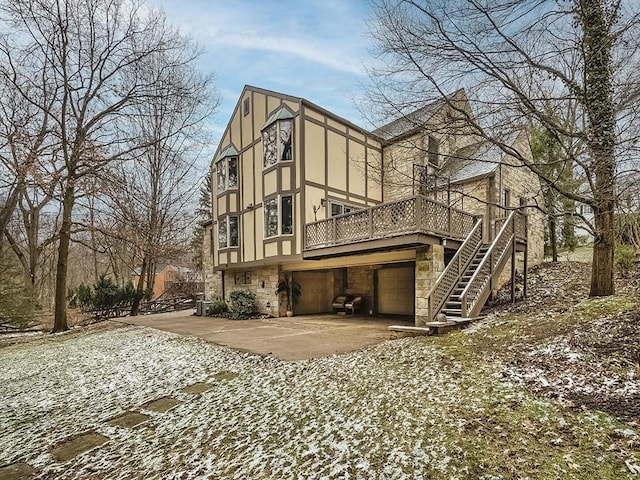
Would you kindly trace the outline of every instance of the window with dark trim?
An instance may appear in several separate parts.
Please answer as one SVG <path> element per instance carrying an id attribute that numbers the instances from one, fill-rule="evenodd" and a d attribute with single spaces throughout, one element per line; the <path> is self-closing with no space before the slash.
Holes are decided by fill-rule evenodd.
<path id="1" fill-rule="evenodd" d="M 243 116 L 247 116 L 250 112 L 250 97 L 248 97 L 244 99 L 243 104 Z"/>
<path id="2" fill-rule="evenodd" d="M 217 179 L 217 192 L 220 193 L 229 190 L 238 188 L 238 156 L 231 156 L 229 157 L 224 157 L 216 163 Z"/>
<path id="3" fill-rule="evenodd" d="M 293 234 L 293 199 L 292 195 L 284 195 L 264 200 L 264 237 L 268 238 L 280 235 L 289 235 Z"/>
<path id="4" fill-rule="evenodd" d="M 427 160 L 430 165 L 437 167 L 439 167 L 439 140 L 432 136 L 428 136 Z"/>
<path id="5" fill-rule="evenodd" d="M 251 272 L 249 271 L 240 271 L 235 273 L 234 278 L 234 283 L 237 285 L 250 285 L 251 283 Z"/>
<path id="6" fill-rule="evenodd" d="M 510 190 L 505 188 L 503 194 L 503 207 L 508 208 L 510 207 L 511 199 L 511 194 Z"/>
<path id="7" fill-rule="evenodd" d="M 423 165 L 415 164 L 413 166 L 413 188 L 414 194 L 427 195 L 437 187 L 437 176 L 429 173 L 428 167 Z"/>
<path id="8" fill-rule="evenodd" d="M 238 216 L 225 216 L 218 219 L 218 244 L 219 248 L 237 247 L 239 238 L 238 231 Z"/>
<path id="9" fill-rule="evenodd" d="M 277 121 L 268 127 L 262 132 L 263 148 L 263 167 L 267 168 L 281 161 L 289 161 L 293 159 L 292 149 L 293 129 L 293 121 L 289 119 Z"/>

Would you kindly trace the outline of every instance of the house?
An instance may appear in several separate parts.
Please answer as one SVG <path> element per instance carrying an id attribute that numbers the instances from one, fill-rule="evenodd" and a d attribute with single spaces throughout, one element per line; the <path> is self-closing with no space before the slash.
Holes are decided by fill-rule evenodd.
<path id="1" fill-rule="evenodd" d="M 225 297 L 236 288 L 254 291 L 260 311 L 281 317 L 286 307 L 274 292 L 278 280 L 289 275 L 301 286 L 302 298 L 294 308 L 295 314 L 330 313 L 334 296 L 343 293 L 363 296 L 361 311 L 368 314 L 402 316 L 424 325 L 442 310 L 449 315 L 476 315 L 493 289 L 527 267 L 543 260 L 543 214 L 528 205 L 541 194 L 537 177 L 500 149 L 478 139 L 460 121 L 460 112 L 472 113 L 462 89 L 444 101 L 434 102 L 373 132 L 364 129 L 304 99 L 246 85 L 240 97 L 212 161 L 213 191 L 213 221 L 205 227 L 205 293 L 208 298 Z M 514 134 L 510 140 L 515 148 L 530 155 L 527 137 Z"/>
<path id="2" fill-rule="evenodd" d="M 153 300 L 163 297 L 174 297 L 184 295 L 191 295 L 201 291 L 203 287 L 201 276 L 196 270 L 187 267 L 168 264 L 159 264 L 155 266 L 155 274 L 153 284 L 153 294 L 151 298 Z M 133 284 L 137 286 L 140 274 L 140 268 L 137 268 L 132 275 Z"/>

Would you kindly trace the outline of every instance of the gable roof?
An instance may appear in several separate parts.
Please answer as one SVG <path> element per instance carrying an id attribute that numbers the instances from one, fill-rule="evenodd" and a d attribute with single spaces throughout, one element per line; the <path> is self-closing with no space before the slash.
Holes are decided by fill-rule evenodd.
<path id="1" fill-rule="evenodd" d="M 419 130 L 430 121 L 434 114 L 447 105 L 450 101 L 460 97 L 466 101 L 466 96 L 462 88 L 444 98 L 438 99 L 420 108 L 402 116 L 379 128 L 374 130 L 372 133 L 383 139 L 386 143 L 400 138 L 408 136 Z"/>
<path id="2" fill-rule="evenodd" d="M 269 117 L 265 123 L 260 130 L 263 130 L 278 120 L 282 120 L 291 119 L 294 117 L 291 113 L 285 106 L 281 107 Z"/>
<path id="3" fill-rule="evenodd" d="M 239 96 L 233 111 L 229 119 L 226 127 L 221 137 L 223 139 L 230 128 L 231 122 L 234 116 L 240 111 L 242 99 L 247 91 L 260 93 L 310 107 L 315 110 L 345 125 L 366 135 L 372 135 L 371 132 L 336 114 L 304 98 L 290 95 L 246 84 Z M 274 121 L 286 118 L 283 116 L 289 115 L 288 119 L 296 116 L 286 109 L 280 108 L 272 114 L 261 129 L 263 129 Z M 218 144 L 215 152 L 212 158 L 215 159 L 221 158 L 221 150 L 226 149 L 228 145 Z"/>
<path id="4" fill-rule="evenodd" d="M 487 141 L 483 141 L 473 145 L 462 148 L 455 153 L 455 159 L 445 164 L 440 172 L 450 178 L 450 182 L 455 183 L 466 181 L 495 173 L 499 162 L 503 159 L 504 153 L 499 147 Z"/>

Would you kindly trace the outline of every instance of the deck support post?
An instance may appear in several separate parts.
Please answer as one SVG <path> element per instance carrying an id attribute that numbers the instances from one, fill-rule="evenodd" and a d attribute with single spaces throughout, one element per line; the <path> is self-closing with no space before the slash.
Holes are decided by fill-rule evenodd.
<path id="1" fill-rule="evenodd" d="M 436 282 L 441 273 L 444 271 L 444 246 L 440 245 L 426 245 L 417 249 L 416 253 L 415 276 L 415 325 L 420 326 L 433 320 L 429 314 L 429 307 L 428 294 Z"/>

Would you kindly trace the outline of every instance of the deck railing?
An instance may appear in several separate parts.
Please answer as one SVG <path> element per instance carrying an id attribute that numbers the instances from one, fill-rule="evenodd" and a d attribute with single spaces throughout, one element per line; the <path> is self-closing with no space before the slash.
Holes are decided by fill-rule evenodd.
<path id="1" fill-rule="evenodd" d="M 501 221 L 501 227 L 483 258 L 460 296 L 462 317 L 475 316 L 479 314 L 489 292 L 486 288 L 491 288 L 492 284 L 497 281 L 509 253 L 513 253 L 515 239 L 517 234 L 520 214 L 514 210 L 507 218 Z"/>
<path id="2" fill-rule="evenodd" d="M 527 215 L 520 210 L 515 210 L 515 215 L 513 219 L 515 227 L 515 238 L 519 241 L 527 242 L 528 228 Z M 502 228 L 504 224 L 509 217 L 505 216 L 506 217 L 496 218 L 494 222 L 493 229 L 491 236 L 492 239 L 496 237 Z"/>
<path id="3" fill-rule="evenodd" d="M 479 251 L 482 245 L 482 236 L 483 224 L 480 218 L 474 227 L 445 269 L 438 278 L 434 286 L 427 296 L 428 310 L 428 321 L 434 321 L 437 315 L 441 310 L 462 276 L 469 266 L 477 252 Z"/>
<path id="4" fill-rule="evenodd" d="M 311 223 L 306 225 L 304 246 L 305 250 L 327 247 L 361 241 L 387 238 L 410 233 L 424 233 L 459 239 L 464 239 L 474 227 L 477 218 L 473 215 L 420 195 L 385 203 Z"/>

